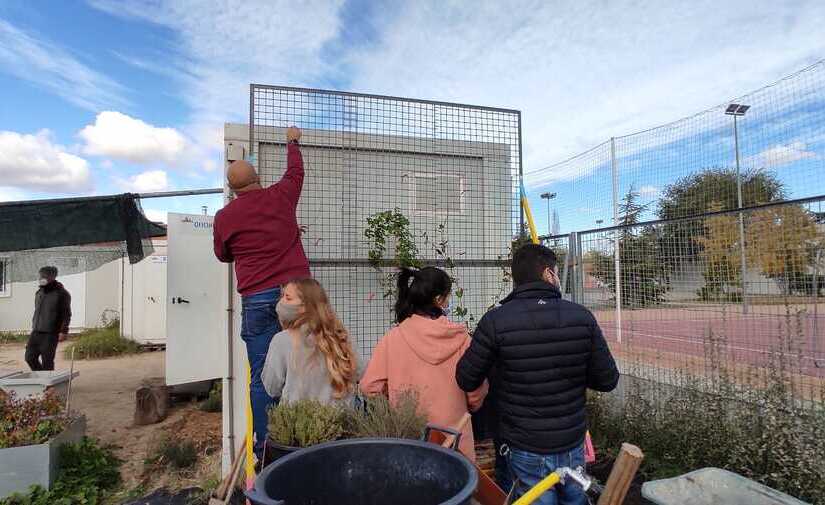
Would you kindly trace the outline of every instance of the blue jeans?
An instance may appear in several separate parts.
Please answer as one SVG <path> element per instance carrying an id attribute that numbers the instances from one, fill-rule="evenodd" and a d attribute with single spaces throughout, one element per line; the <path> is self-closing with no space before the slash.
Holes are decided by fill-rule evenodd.
<path id="1" fill-rule="evenodd" d="M 513 473 L 520 482 L 516 493 L 519 497 L 556 469 L 560 467 L 568 467 L 574 470 L 578 467 L 584 467 L 585 463 L 583 444 L 566 452 L 547 455 L 542 455 L 511 448 L 508 457 L 508 462 Z M 579 485 L 568 479 L 564 486 L 558 484 L 542 495 L 534 504 L 539 505 L 587 505 L 587 499 L 586 494 Z"/>
<path id="2" fill-rule="evenodd" d="M 277 399 L 271 397 L 267 394 L 261 378 L 261 374 L 272 337 L 282 329 L 276 313 L 276 305 L 280 297 L 280 287 L 242 297 L 242 319 L 241 338 L 245 341 L 251 374 L 250 391 L 250 397 L 255 437 L 255 447 L 256 453 L 260 453 L 266 440 L 268 420 L 267 413 L 268 408 L 277 403 Z"/>

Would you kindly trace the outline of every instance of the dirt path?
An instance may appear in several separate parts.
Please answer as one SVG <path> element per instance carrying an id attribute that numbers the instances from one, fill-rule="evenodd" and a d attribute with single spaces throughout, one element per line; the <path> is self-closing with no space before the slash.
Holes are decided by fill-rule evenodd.
<path id="1" fill-rule="evenodd" d="M 181 423 L 195 417 L 200 424 L 206 416 L 210 425 L 217 423 L 216 444 L 220 448 L 220 414 L 207 414 L 195 410 L 194 405 L 175 406 L 168 418 L 162 422 L 154 425 L 134 427 L 133 422 L 135 391 L 145 379 L 164 377 L 165 352 L 157 351 L 100 360 L 81 360 L 75 362 L 75 369 L 79 374 L 72 386 L 71 408 L 86 415 L 87 421 L 87 435 L 99 439 L 106 444 L 113 444 L 118 448 L 116 454 L 125 462 L 121 470 L 126 490 L 132 488 L 142 481 L 143 463 L 147 456 L 147 450 L 163 431 L 180 430 Z M 24 346 L 19 344 L 0 344 L 0 370 L 28 370 L 24 357 Z M 67 344 L 61 342 L 56 359 L 56 369 L 69 369 L 69 363 L 63 356 L 62 348 Z M 214 430 L 215 426 L 210 426 L 210 432 Z"/>

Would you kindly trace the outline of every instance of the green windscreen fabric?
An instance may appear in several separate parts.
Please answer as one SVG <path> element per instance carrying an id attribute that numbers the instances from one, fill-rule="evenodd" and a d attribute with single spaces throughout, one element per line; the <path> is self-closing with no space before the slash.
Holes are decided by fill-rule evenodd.
<path id="1" fill-rule="evenodd" d="M 128 194 L 111 196 L 20 202 L 0 203 L 0 265 L 4 282 L 22 282 L 36 279 L 39 268 L 47 265 L 58 266 L 61 275 L 93 270 L 110 261 L 128 256 L 129 263 L 137 263 L 152 252 L 151 238 L 166 236 L 165 226 L 150 221 L 143 215 L 137 195 Z"/>

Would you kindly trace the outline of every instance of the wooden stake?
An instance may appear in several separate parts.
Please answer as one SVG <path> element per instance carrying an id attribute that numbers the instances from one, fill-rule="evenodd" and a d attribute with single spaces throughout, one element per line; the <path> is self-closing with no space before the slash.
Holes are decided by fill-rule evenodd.
<path id="1" fill-rule="evenodd" d="M 624 443 L 614 464 L 603 492 L 598 501 L 598 505 L 622 505 L 631 484 L 642 461 L 644 456 L 641 450 L 636 446 L 630 444 Z"/>

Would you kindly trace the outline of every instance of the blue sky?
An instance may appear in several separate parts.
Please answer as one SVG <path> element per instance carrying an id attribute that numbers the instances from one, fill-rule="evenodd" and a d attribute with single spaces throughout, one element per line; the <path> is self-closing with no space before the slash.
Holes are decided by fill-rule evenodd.
<path id="1" fill-rule="evenodd" d="M 523 113 L 525 172 L 549 166 L 607 140 L 700 112 L 774 81 L 825 57 L 825 4 L 815 1 L 658 3 L 642 6 L 635 2 L 530 1 L 508 2 L 230 1 L 158 0 L 37 2 L 6 0 L 0 4 L 0 200 L 221 186 L 222 124 L 247 118 L 249 82 L 341 89 L 522 109 Z M 795 195 L 814 191 L 812 174 L 822 169 L 822 102 L 806 102 L 802 110 L 784 110 L 778 100 L 765 96 L 743 126 L 743 156 L 754 162 L 766 158 Z M 623 183 L 632 181 L 652 198 L 673 178 L 695 165 L 731 163 L 730 132 L 724 117 L 706 116 L 683 125 L 683 131 L 663 133 L 656 142 L 623 159 Z M 544 217 L 546 210 L 537 193 L 557 190 L 562 230 L 583 227 L 609 203 L 610 182 L 596 166 L 606 160 L 590 157 L 587 164 L 527 180 L 535 215 Z M 213 213 L 221 203 L 217 197 L 144 201 L 144 208 L 157 219 L 167 210 L 198 212 L 206 204 Z M 663 165 L 664 151 L 680 152 L 702 140 L 704 154 Z M 822 72 L 786 95 L 791 98 L 822 81 Z M 787 123 L 786 119 L 806 114 L 808 119 Z M 786 125 L 774 133 L 769 125 Z"/>

